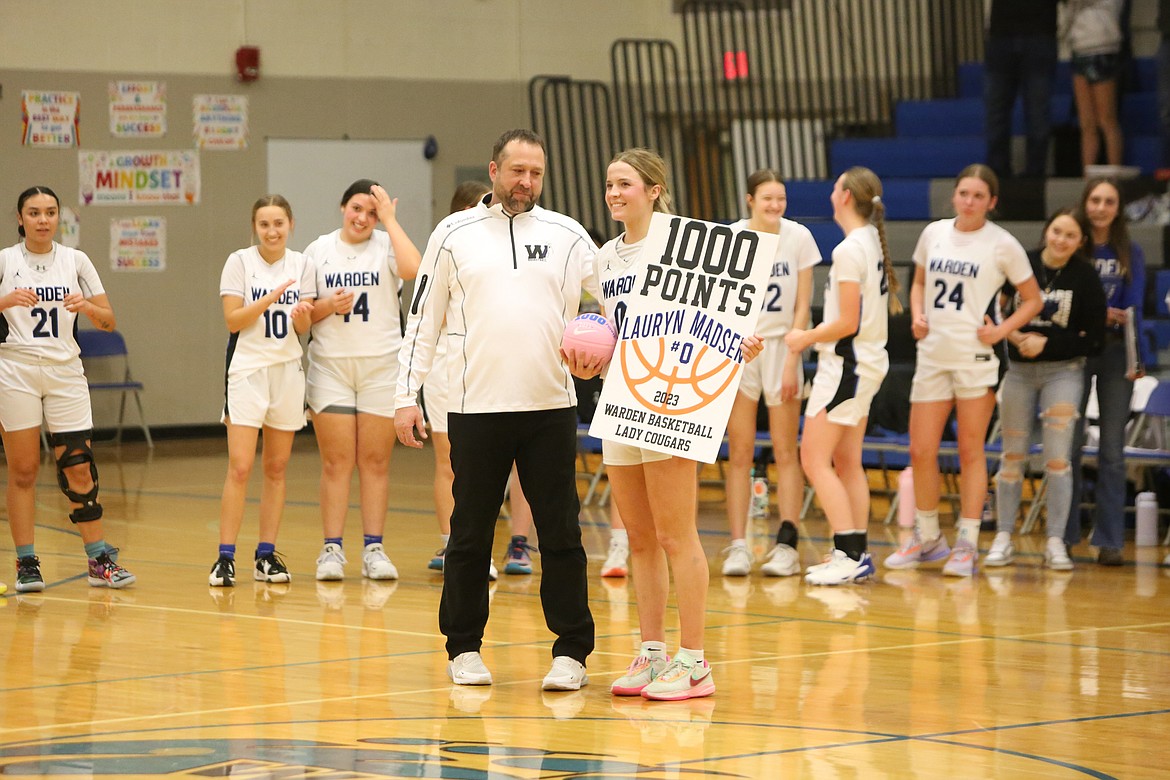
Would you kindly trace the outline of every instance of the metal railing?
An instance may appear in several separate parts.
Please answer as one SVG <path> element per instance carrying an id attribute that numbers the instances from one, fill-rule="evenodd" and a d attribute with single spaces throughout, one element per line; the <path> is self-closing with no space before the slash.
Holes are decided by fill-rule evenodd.
<path id="1" fill-rule="evenodd" d="M 612 229 L 599 194 L 604 163 L 619 149 L 640 145 L 657 149 L 669 164 L 677 209 L 691 216 L 722 220 L 738 215 L 745 175 L 760 167 L 773 167 L 792 180 L 828 177 L 828 144 L 835 137 L 889 134 L 895 101 L 949 97 L 956 93 L 958 64 L 982 58 L 983 0 L 789 0 L 775 4 L 758 0 L 751 6 L 701 0 L 683 6 L 681 52 L 668 40 L 619 39 L 611 47 L 612 85 L 539 75 L 529 83 L 533 125 L 549 142 L 550 173 L 544 202 L 580 217 L 583 223 L 605 235 Z"/>

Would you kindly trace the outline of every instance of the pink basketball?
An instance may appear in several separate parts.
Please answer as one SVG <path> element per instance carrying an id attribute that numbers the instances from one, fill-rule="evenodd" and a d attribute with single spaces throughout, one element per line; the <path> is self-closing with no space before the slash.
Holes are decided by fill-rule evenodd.
<path id="1" fill-rule="evenodd" d="M 561 344 L 565 351 L 573 350 L 591 357 L 600 357 L 607 363 L 612 357 L 618 339 L 616 328 L 604 316 L 594 313 L 586 313 L 578 316 L 566 326 Z"/>

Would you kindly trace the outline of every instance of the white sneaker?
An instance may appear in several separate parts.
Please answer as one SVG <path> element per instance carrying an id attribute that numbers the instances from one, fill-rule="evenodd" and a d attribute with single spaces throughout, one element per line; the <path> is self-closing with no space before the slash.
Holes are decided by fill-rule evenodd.
<path id="1" fill-rule="evenodd" d="M 628 573 L 628 561 L 629 551 L 628 544 L 616 538 L 611 538 L 606 560 L 601 569 L 601 577 L 626 577 Z"/>
<path id="2" fill-rule="evenodd" d="M 768 554 L 765 561 L 761 567 L 761 572 L 767 576 L 776 577 L 785 577 L 795 575 L 800 572 L 800 560 L 797 550 L 786 544 L 776 544 Z"/>
<path id="3" fill-rule="evenodd" d="M 543 680 L 542 690 L 560 690 L 569 691 L 578 690 L 584 685 L 589 684 L 585 666 L 571 657 L 565 656 L 558 656 L 554 658 L 550 670 Z"/>
<path id="4" fill-rule="evenodd" d="M 479 652 L 465 652 L 458 655 L 448 663 L 448 675 L 452 682 L 458 685 L 492 685 L 492 675 L 485 665 Z"/>
<path id="5" fill-rule="evenodd" d="M 347 560 L 340 545 L 330 543 L 324 545 L 317 561 L 316 580 L 321 581 L 338 581 L 344 579 L 344 566 Z"/>
<path id="6" fill-rule="evenodd" d="M 722 569 L 722 576 L 746 576 L 750 574 L 753 561 L 752 555 L 745 545 L 734 543 L 725 549 L 726 557 Z"/>
<path id="7" fill-rule="evenodd" d="M 382 544 L 376 543 L 365 547 L 362 557 L 362 576 L 374 580 L 397 580 L 399 576 L 398 571 L 386 554 Z"/>
<path id="8" fill-rule="evenodd" d="M 1009 532 L 998 532 L 988 553 L 984 558 L 984 567 L 999 567 L 1008 565 L 1014 561 L 1014 549 Z"/>
<path id="9" fill-rule="evenodd" d="M 808 572 L 804 578 L 807 583 L 813 585 L 838 585 L 866 580 L 875 574 L 875 569 L 871 556 L 867 553 L 863 554 L 860 560 L 854 560 L 841 550 L 834 549 L 831 555 L 831 559 L 824 564 Z"/>
<path id="10" fill-rule="evenodd" d="M 1045 566 L 1055 571 L 1070 571 L 1075 567 L 1068 553 L 1064 540 L 1058 537 L 1048 537 L 1045 553 Z"/>
<path id="11" fill-rule="evenodd" d="M 498 568 L 496 566 L 493 561 L 489 561 L 488 578 L 490 582 L 494 582 L 498 580 L 499 574 Z"/>

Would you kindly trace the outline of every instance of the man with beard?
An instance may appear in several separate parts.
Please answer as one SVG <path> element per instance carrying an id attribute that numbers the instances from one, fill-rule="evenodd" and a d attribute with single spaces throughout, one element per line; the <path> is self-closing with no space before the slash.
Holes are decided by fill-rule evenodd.
<path id="1" fill-rule="evenodd" d="M 552 649 L 553 665 L 543 682 L 544 690 L 577 690 L 587 682 L 584 663 L 594 647 L 594 625 L 587 601 L 587 561 L 581 540 L 575 477 L 576 423 L 574 383 L 558 351 L 564 328 L 577 314 L 583 285 L 596 295 L 596 283 L 592 273 L 594 243 L 578 222 L 536 205 L 541 193 L 545 164 L 544 140 L 533 131 L 518 129 L 505 132 L 495 143 L 489 168 L 493 191 L 474 207 L 447 217 L 432 233 L 418 275 L 400 359 L 395 425 L 399 440 L 406 446 L 421 447 L 425 432 L 416 396 L 430 369 L 441 326 L 446 319 L 449 387 L 449 434 L 454 478 L 450 541 L 447 545 L 439 620 L 449 657 L 448 674 L 456 685 L 487 685 L 493 680 L 479 653 L 488 614 L 488 583 L 483 574 L 489 566 L 498 508 L 514 460 L 540 539 L 542 568 L 541 597 L 547 626 L 557 636 Z"/>

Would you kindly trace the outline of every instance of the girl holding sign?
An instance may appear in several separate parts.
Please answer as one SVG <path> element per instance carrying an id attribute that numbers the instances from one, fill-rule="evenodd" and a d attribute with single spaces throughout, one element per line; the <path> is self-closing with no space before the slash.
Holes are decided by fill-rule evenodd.
<path id="1" fill-rule="evenodd" d="M 808 568 L 805 581 L 818 585 L 836 585 L 868 579 L 876 571 L 866 547 L 870 504 L 868 479 L 861 461 L 863 439 L 871 403 L 888 370 L 887 338 L 888 314 L 901 311 L 886 238 L 880 179 L 868 168 L 852 167 L 837 179 L 831 197 L 835 220 L 846 236 L 832 253 L 832 265 L 825 290 L 823 322 L 811 330 L 791 329 L 784 339 L 794 359 L 814 343 L 819 351 L 818 366 L 807 406 L 801 450 L 802 467 L 818 496 L 833 533 L 833 549 L 825 562 Z"/>
<path id="2" fill-rule="evenodd" d="M 259 543 L 255 553 L 254 580 L 286 584 L 292 577 L 274 548 L 285 499 L 285 473 L 295 434 L 305 423 L 304 402 L 305 380 L 301 364 L 302 348 L 296 335 L 309 329 L 316 289 L 313 265 L 303 254 L 287 249 L 287 240 L 294 226 L 290 205 L 280 194 L 261 197 L 252 208 L 252 226 L 259 244 L 232 253 L 224 265 L 220 285 L 224 317 L 230 335 L 227 348 L 225 401 L 222 419 L 227 428 L 229 464 L 221 504 L 219 555 L 209 574 L 209 586 L 234 587 L 236 542 L 243 518 L 248 482 L 256 455 L 257 439 L 263 429 L 263 485 L 260 503 Z"/>
<path id="3" fill-rule="evenodd" d="M 7 506 L 10 529 L 16 551 L 17 578 L 14 587 L 18 593 L 44 591 L 45 584 L 34 548 L 37 476 L 40 462 L 40 431 L 43 419 L 50 433 L 58 484 L 73 508 L 69 516 L 83 542 L 88 557 L 88 584 L 97 587 L 123 588 L 135 583 L 135 576 L 115 562 L 116 550 L 103 541 L 102 506 L 98 501 L 98 474 L 91 446 L 93 424 L 88 386 L 74 333 L 82 313 L 98 329 L 111 332 L 115 327 L 114 313 L 95 268 L 86 254 L 55 242 L 60 214 L 59 200 L 51 188 L 31 187 L 17 197 L 19 243 L 0 252 L 0 324 L 5 334 L 0 349 L 0 426 L 7 463 Z"/>
<path id="4" fill-rule="evenodd" d="M 615 695 L 640 695 L 651 700 L 675 700 L 708 696 L 716 691 L 710 667 L 704 656 L 705 609 L 709 571 L 697 529 L 696 463 L 692 460 L 603 439 L 603 458 L 614 497 L 626 526 L 632 560 L 642 642 L 638 655 L 610 688 Z M 605 244 L 597 254 L 596 265 L 603 310 L 620 328 L 630 299 L 634 294 L 633 280 L 643 262 L 642 249 L 654 212 L 670 213 L 665 162 L 657 153 L 639 147 L 618 153 L 607 167 L 606 202 L 613 219 L 622 224 L 626 232 Z M 674 575 L 681 633 L 680 647 L 673 658 L 667 654 L 665 620 L 671 571 Z M 587 360 L 573 352 L 563 355 L 575 375 L 586 379 L 597 373 L 587 371 Z M 743 339 L 745 360 L 755 356 L 763 346 L 756 336 Z"/>
<path id="5" fill-rule="evenodd" d="M 910 396 L 910 452 L 916 504 L 915 531 L 884 563 L 887 568 L 902 569 L 949 557 L 942 572 L 952 576 L 972 576 L 976 566 L 978 534 L 987 493 L 987 467 L 984 446 L 996 401 L 995 391 L 1000 375 L 996 344 L 1037 315 L 1043 303 L 1024 249 L 1012 235 L 987 219 L 997 200 L 999 185 L 996 175 L 987 165 L 972 164 L 957 175 L 952 201 L 956 217 L 931 223 L 923 230 L 913 255 L 915 269 L 910 295 L 913 334 L 917 341 L 917 361 Z M 940 530 L 938 510 L 940 496 L 939 445 L 952 410 L 956 418 L 960 469 L 960 513 L 958 537 L 953 552 Z M 1014 284 L 1022 300 L 1014 314 L 996 325 L 991 315 L 996 309 L 996 298 L 1006 280 Z"/>
<path id="6" fill-rule="evenodd" d="M 822 258 L 809 229 L 783 217 L 787 205 L 786 186 L 776 171 L 766 169 L 755 172 L 748 178 L 746 202 L 752 217 L 733 223 L 732 228 L 778 234 L 779 241 L 757 330 L 770 346 L 759 360 L 745 367 L 728 423 L 729 458 L 726 485 L 726 505 L 731 541 L 722 570 L 724 576 L 748 576 L 753 559 L 746 543 L 746 530 L 751 470 L 755 445 L 757 412 L 760 395 L 764 395 L 778 476 L 777 495 L 781 523 L 776 542 L 760 570 L 768 576 L 789 576 L 799 573 L 800 563 L 796 548 L 799 537 L 795 521 L 799 515 L 804 486 L 797 448 L 803 371 L 800 356 L 790 353 L 781 341 L 792 327 L 807 328 L 813 281 L 813 268 Z"/>
<path id="7" fill-rule="evenodd" d="M 396 219 L 397 201 L 372 180 L 361 179 L 350 185 L 341 198 L 342 227 L 313 241 L 304 252 L 315 267 L 318 298 L 313 304 L 307 387 L 307 399 L 322 460 L 320 500 L 325 543 L 317 560 L 317 581 L 343 580 L 345 562 L 342 540 L 354 467 L 358 469 L 363 536 L 362 575 L 373 580 L 396 580 L 399 574 L 382 547 L 388 497 L 388 469 L 394 442 L 394 396 L 396 389 L 399 347 L 402 339 L 399 293 L 402 279 L 414 279 L 422 257 Z M 373 230 L 380 221 L 386 232 Z"/>

